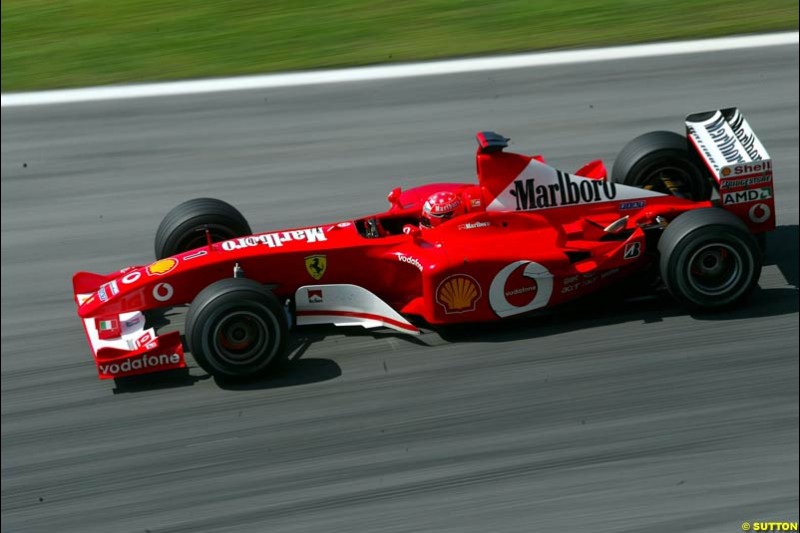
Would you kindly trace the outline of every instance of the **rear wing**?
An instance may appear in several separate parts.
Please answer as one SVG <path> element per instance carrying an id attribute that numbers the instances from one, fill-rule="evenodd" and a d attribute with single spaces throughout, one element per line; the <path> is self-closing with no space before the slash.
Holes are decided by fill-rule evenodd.
<path id="1" fill-rule="evenodd" d="M 721 206 L 737 215 L 756 233 L 772 230 L 775 226 L 772 162 L 767 151 L 738 108 L 728 108 L 719 110 L 692 114 L 686 117 L 687 137 L 693 145 L 718 185 Z"/>

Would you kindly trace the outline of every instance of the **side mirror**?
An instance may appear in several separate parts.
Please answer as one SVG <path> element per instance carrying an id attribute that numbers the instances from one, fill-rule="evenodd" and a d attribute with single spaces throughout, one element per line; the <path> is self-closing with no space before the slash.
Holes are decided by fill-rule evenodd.
<path id="1" fill-rule="evenodd" d="M 392 206 L 398 208 L 402 208 L 400 201 L 401 191 L 401 187 L 396 187 L 388 194 L 387 199 Z"/>

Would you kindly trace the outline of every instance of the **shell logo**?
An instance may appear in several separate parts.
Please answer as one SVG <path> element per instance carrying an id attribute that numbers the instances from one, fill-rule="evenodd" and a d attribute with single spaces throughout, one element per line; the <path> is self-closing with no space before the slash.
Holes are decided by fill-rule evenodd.
<path id="1" fill-rule="evenodd" d="M 147 266 L 146 270 L 148 275 L 150 276 L 159 275 L 157 276 L 163 275 L 173 270 L 178 264 L 178 260 L 174 258 L 167 258 L 165 259 L 159 260 Z"/>
<path id="2" fill-rule="evenodd" d="M 442 305 L 446 314 L 462 313 L 474 311 L 477 303 L 481 296 L 480 286 L 475 279 L 469 276 L 461 274 L 456 274 L 445 278 L 439 285 L 436 291 L 436 302 Z"/>
<path id="3" fill-rule="evenodd" d="M 728 167 L 723 167 L 721 173 L 722 176 L 725 177 L 729 176 L 731 173 L 731 169 Z"/>

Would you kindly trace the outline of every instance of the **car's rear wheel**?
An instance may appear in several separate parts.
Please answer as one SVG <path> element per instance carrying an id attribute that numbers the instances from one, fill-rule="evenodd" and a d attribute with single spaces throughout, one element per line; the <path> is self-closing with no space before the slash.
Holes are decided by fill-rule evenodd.
<path id="1" fill-rule="evenodd" d="M 687 138 L 676 133 L 667 131 L 656 131 L 639 136 L 627 144 L 619 154 L 612 168 L 612 181 L 623 184 L 673 195 L 697 201 L 710 199 L 712 189 L 711 183 L 699 158 L 691 147 Z"/>
<path id="2" fill-rule="evenodd" d="M 208 373 L 218 377 L 239 378 L 249 378 L 261 375 L 285 360 L 288 335 L 288 327 L 286 315 L 275 295 L 267 288 L 252 280 L 241 278 L 229 278 L 213 283 L 201 291 L 193 301 L 186 316 L 186 340 L 190 350 L 198 364 Z"/>
<path id="3" fill-rule="evenodd" d="M 202 246 L 207 243 L 206 228 L 210 234 L 212 242 L 218 242 L 242 236 L 250 235 L 252 232 L 247 221 L 239 211 L 229 204 L 221 200 L 210 198 L 198 198 L 181 203 L 170 211 L 162 221 L 156 233 L 155 242 L 155 258 L 160 259 L 188 251 Z"/>
<path id="4" fill-rule="evenodd" d="M 730 213 L 719 208 L 706 208 L 687 212 L 680 215 L 666 227 L 658 245 L 661 275 L 670 293 L 681 302 L 697 308 L 714 309 L 732 305 L 747 296 L 757 284 L 761 270 L 761 254 L 756 240 L 742 221 Z"/>

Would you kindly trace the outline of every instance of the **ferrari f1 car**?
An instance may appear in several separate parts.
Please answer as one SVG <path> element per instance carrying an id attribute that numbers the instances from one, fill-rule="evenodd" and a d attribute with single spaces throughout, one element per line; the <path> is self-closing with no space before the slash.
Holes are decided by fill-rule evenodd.
<path id="1" fill-rule="evenodd" d="M 602 161 L 592 161 L 572 174 L 548 166 L 542 156 L 507 153 L 508 139 L 491 131 L 477 134 L 477 183 L 440 183 L 390 191 L 388 211 L 342 222 L 254 234 L 242 214 L 229 204 L 215 199 L 194 199 L 178 205 L 162 220 L 155 237 L 155 263 L 130 267 L 105 275 L 79 271 L 73 279 L 75 301 L 101 378 L 113 378 L 186 367 L 180 331 L 159 334 L 149 320 L 151 310 L 187 305 L 184 342 L 204 371 L 219 377 L 248 377 L 263 374 L 286 356 L 287 341 L 294 329 L 320 324 L 389 328 L 412 335 L 420 333 L 419 326 L 488 322 L 540 311 L 582 297 L 647 270 L 654 271 L 674 298 L 694 308 L 716 309 L 741 301 L 757 283 L 761 269 L 759 238 L 775 227 L 772 162 L 760 141 L 737 108 L 688 115 L 685 135 L 660 130 L 635 138 L 618 155 L 609 178 Z M 453 194 L 463 208 L 459 215 L 432 228 L 418 228 L 426 198 L 443 191 Z"/>

